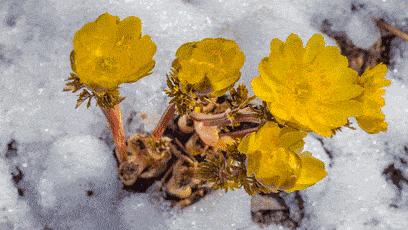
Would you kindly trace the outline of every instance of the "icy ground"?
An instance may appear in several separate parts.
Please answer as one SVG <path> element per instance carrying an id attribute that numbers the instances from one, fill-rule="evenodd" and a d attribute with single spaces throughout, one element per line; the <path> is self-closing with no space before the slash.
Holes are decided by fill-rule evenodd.
<path id="1" fill-rule="evenodd" d="M 370 18 L 380 17 L 408 32 L 408 2 L 403 0 L 338 0 L 334 1 L 314 0 L 137 0 L 0 0 L 0 229 L 259 229 L 251 219 L 250 197 L 240 190 L 228 193 L 214 192 L 196 204 L 182 211 L 169 211 L 166 206 L 152 202 L 150 194 L 137 194 L 124 191 L 116 177 L 111 139 L 102 114 L 97 108 L 74 110 L 76 97 L 70 93 L 63 93 L 64 80 L 70 72 L 69 57 L 72 36 L 82 25 L 106 11 L 119 16 L 137 15 L 142 19 L 144 32 L 150 34 L 159 47 L 156 56 L 157 65 L 152 75 L 134 84 L 123 87 L 120 92 L 127 97 L 122 105 L 128 133 L 151 130 L 167 100 L 161 90 L 165 87 L 164 79 L 177 47 L 183 43 L 208 37 L 223 37 L 235 39 L 246 54 L 246 63 L 243 69 L 243 81 L 247 82 L 256 75 L 258 62 L 269 52 L 269 42 L 274 36 L 283 39 L 292 31 L 307 39 L 319 30 L 323 20 L 328 20 L 336 31 L 345 31 L 357 46 L 368 48 L 381 36 Z M 305 203 L 300 229 L 408 229 L 408 61 L 408 43 L 395 38 L 392 43 L 390 70 L 387 77 L 393 81 L 387 92 L 385 111 L 389 127 L 388 133 L 368 135 L 361 131 L 344 130 L 331 140 L 311 136 L 307 137 L 307 148 L 326 162 L 329 175 L 324 181 L 300 194 Z M 150 115 L 146 119 L 140 118 L 143 111 Z M 267 229 L 281 229 L 275 225 L 269 225 Z"/>

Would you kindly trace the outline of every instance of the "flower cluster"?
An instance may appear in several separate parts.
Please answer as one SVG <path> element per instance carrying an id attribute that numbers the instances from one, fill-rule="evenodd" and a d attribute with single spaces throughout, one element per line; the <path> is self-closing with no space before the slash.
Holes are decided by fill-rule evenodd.
<path id="1" fill-rule="evenodd" d="M 387 67 L 382 64 L 367 69 L 361 76 L 349 66 L 347 59 L 336 46 L 326 46 L 322 35 L 316 34 L 311 37 L 305 46 L 299 36 L 291 33 L 284 42 L 278 39 L 271 40 L 269 56 L 262 59 L 259 65 L 259 75 L 254 78 L 251 83 L 255 96 L 249 97 L 245 86 L 233 87 L 240 78 L 245 56 L 235 41 L 222 38 L 208 38 L 198 41 L 185 43 L 177 50 L 167 82 L 169 88 L 166 92 L 171 99 L 169 108 L 161 120 L 162 124 L 147 139 L 158 142 L 172 118 L 183 130 L 182 139 L 189 138 L 184 151 L 189 153 L 183 157 L 170 140 L 166 141 L 167 156 L 159 164 L 153 160 L 140 160 L 140 150 L 134 150 L 131 155 L 127 148 L 119 104 L 123 100 L 118 91 L 119 84 L 134 82 L 150 74 L 155 64 L 153 57 L 156 51 L 156 45 L 147 34 L 142 36 L 140 18 L 131 16 L 122 20 L 105 12 L 93 22 L 88 23 L 75 33 L 71 58 L 72 74 L 65 88 L 74 92 L 84 90 L 79 96 L 78 105 L 87 100 L 89 107 L 91 98 L 96 97 L 111 127 L 123 175 L 132 175 L 132 184 L 139 175 L 137 168 L 147 167 L 147 161 L 157 168 L 163 169 L 173 153 L 191 166 L 179 165 L 184 171 L 174 172 L 183 184 L 185 174 L 191 177 L 201 162 L 203 178 L 219 187 L 231 188 L 244 187 L 248 193 L 279 191 L 293 192 L 304 189 L 320 181 L 327 175 L 323 162 L 303 150 L 305 136 L 310 132 L 329 138 L 342 127 L 350 125 L 350 118 L 355 118 L 362 129 L 368 133 L 378 133 L 387 129 L 384 115 L 381 110 L 385 103 L 384 98 L 385 88 L 391 83 L 386 78 Z M 255 97 L 262 99 L 263 105 L 250 104 Z M 195 187 L 202 184 L 190 178 Z M 180 116 L 174 119 L 176 109 Z"/>
<path id="2" fill-rule="evenodd" d="M 267 123 L 255 134 L 251 134 L 243 139 L 238 149 L 248 156 L 248 163 L 247 174 L 253 174 L 265 184 L 277 190 L 293 191 L 303 189 L 317 182 L 325 177 L 324 164 L 309 153 L 300 153 L 303 142 L 303 137 L 310 131 L 326 137 L 332 136 L 336 130 L 343 126 L 348 125 L 350 117 L 355 117 L 362 129 L 369 133 L 376 133 L 386 130 L 387 126 L 381 108 L 384 104 L 384 87 L 390 84 L 390 80 L 384 79 L 387 69 L 385 65 L 381 64 L 365 71 L 360 78 L 354 69 L 349 68 L 347 58 L 341 54 L 339 48 L 332 46 L 326 46 L 322 35 L 318 34 L 313 35 L 304 47 L 301 39 L 296 34 L 291 34 L 285 42 L 278 39 L 273 39 L 269 56 L 264 58 L 259 65 L 259 76 L 252 80 L 252 85 L 255 95 L 265 101 L 269 111 L 280 125 L 287 126 L 281 129 L 275 124 Z"/>

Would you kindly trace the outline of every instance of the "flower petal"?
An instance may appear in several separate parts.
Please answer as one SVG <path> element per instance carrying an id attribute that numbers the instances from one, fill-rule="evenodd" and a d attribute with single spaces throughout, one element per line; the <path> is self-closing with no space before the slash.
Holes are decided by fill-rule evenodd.
<path id="1" fill-rule="evenodd" d="M 325 177 L 326 177 L 327 173 L 325 170 L 324 163 L 318 159 L 313 157 L 311 153 L 309 152 L 305 152 L 300 155 L 301 163 L 301 169 L 300 174 L 297 180 L 295 185 L 291 188 L 284 191 L 289 192 L 291 192 L 305 189 L 315 184 L 320 181 Z"/>

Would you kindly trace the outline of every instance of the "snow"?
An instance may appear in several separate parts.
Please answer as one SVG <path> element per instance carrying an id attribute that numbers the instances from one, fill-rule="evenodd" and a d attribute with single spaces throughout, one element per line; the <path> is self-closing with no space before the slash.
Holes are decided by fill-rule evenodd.
<path id="1" fill-rule="evenodd" d="M 345 28 L 345 31 L 354 44 L 359 47 L 365 49 L 369 49 L 374 43 L 380 39 L 381 35 L 379 30 L 374 21 L 368 16 L 364 16 L 357 14 L 351 16 L 350 20 Z M 365 34 L 370 36 L 361 36 Z"/>
<path id="2" fill-rule="evenodd" d="M 45 169 L 39 179 L 37 187 L 39 204 L 43 212 L 48 216 L 53 217 L 47 225 L 52 228 L 66 225 L 71 227 L 76 225 L 80 226 L 84 221 L 89 222 L 87 219 L 91 219 L 93 223 L 92 228 L 109 225 L 111 217 L 109 216 L 110 210 L 115 207 L 106 202 L 108 201 L 115 202 L 118 191 L 120 187 L 116 179 L 116 164 L 110 160 L 112 156 L 112 152 L 105 143 L 92 136 L 73 136 L 56 141 L 50 149 L 50 154 L 45 161 Z M 86 216 L 82 216 L 81 213 L 86 213 Z M 77 223 L 78 219 L 82 221 Z"/>
<path id="3" fill-rule="evenodd" d="M 150 197 L 146 194 L 132 194 L 121 201 L 117 209 L 122 221 L 124 227 L 130 229 L 136 229 L 157 230 L 168 229 L 163 219 L 165 216 L 165 214 L 160 212 L 160 209 L 156 207 L 150 200 Z"/>
<path id="4" fill-rule="evenodd" d="M 236 190 L 226 193 L 223 191 L 217 191 L 203 198 L 203 200 L 185 209 L 181 214 L 169 219 L 168 222 L 169 229 L 175 230 L 182 229 L 234 229 L 245 229 L 253 224 L 251 223 L 250 210 L 250 197 L 242 190 Z M 232 212 L 227 210 L 235 210 Z M 246 207 L 248 208 L 241 208 Z"/>
<path id="5" fill-rule="evenodd" d="M 5 162 L 1 158 L 0 161 L 0 199 L 0 229 L 29 229 L 34 227 L 35 223 L 31 216 L 30 209 L 26 203 L 18 198 L 17 192 L 12 182 L 11 177 L 8 172 L 8 168 Z"/>
<path id="6" fill-rule="evenodd" d="M 123 86 L 120 93 L 127 98 L 121 105 L 127 133 L 151 131 L 164 109 L 167 99 L 162 91 L 165 87 L 164 80 L 177 47 L 183 43 L 208 37 L 224 37 L 236 40 L 246 55 L 246 62 L 242 71 L 242 82 L 248 83 L 256 74 L 259 61 L 268 54 L 270 41 L 274 36 L 283 39 L 294 31 L 305 40 L 318 31 L 323 21 L 329 21 L 334 31 L 344 31 L 357 47 L 368 48 L 381 36 L 372 19 L 383 18 L 399 28 L 408 30 L 408 2 L 395 0 L 343 0 L 335 1 L 313 0 L 309 1 L 293 0 L 115 0 L 104 1 L 88 0 L 83 1 L 33 0 L 0 0 L 0 140 L 0 229 L 124 229 L 260 229 L 251 219 L 250 198 L 241 190 L 227 192 L 216 191 L 184 210 L 169 210 L 166 205 L 152 201 L 152 193 L 140 194 L 123 191 L 117 178 L 111 138 L 102 113 L 95 107 L 74 109 L 76 97 L 72 93 L 61 92 L 70 70 L 69 57 L 73 33 L 86 23 L 106 11 L 121 17 L 136 15 L 142 19 L 144 33 L 150 34 L 157 44 L 156 65 L 153 74 L 136 83 Z M 387 90 L 385 112 L 389 127 L 388 133 L 367 136 L 363 131 L 344 129 L 333 139 L 324 139 L 311 135 L 306 138 L 306 148 L 327 164 L 328 177 L 314 187 L 300 193 L 305 203 L 305 216 L 300 224 L 300 229 L 408 229 L 408 182 L 394 176 L 400 174 L 408 178 L 408 87 L 408 43 L 397 38 L 393 40 L 388 78 L 394 80 Z M 11 176 L 22 171 L 22 179 L 16 182 Z M 8 150 L 9 143 L 14 143 L 17 150 Z M 266 229 L 282 229 L 278 226 L 271 225 Z M 325 37 L 329 44 L 335 44 L 332 39 Z"/>
<path id="7" fill-rule="evenodd" d="M 378 138 L 364 134 L 360 129 L 358 135 L 356 131 L 348 130 L 338 135 L 331 141 L 327 141 L 336 155 L 326 183 L 324 192 L 319 191 L 315 193 L 314 189 L 305 192 L 312 203 L 315 217 L 311 219 L 311 224 L 317 224 L 330 228 L 335 227 L 341 229 L 391 229 L 397 227 L 396 223 L 391 221 L 398 216 L 408 215 L 408 210 L 401 210 L 390 208 L 389 206 L 396 194 L 394 189 L 388 185 L 384 178 L 380 169 L 385 168 L 390 160 L 386 161 L 388 153 L 384 149 L 385 145 Z M 408 224 L 405 220 L 401 219 L 398 225 L 407 226 Z M 335 205 L 335 212 L 333 209 L 333 202 Z"/>

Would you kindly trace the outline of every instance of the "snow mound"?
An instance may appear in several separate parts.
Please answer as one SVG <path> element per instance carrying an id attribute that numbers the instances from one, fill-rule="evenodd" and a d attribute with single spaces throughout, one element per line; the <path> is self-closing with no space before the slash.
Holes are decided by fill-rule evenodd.
<path id="1" fill-rule="evenodd" d="M 89 223 L 89 228 L 100 226 L 109 225 L 110 213 L 113 208 L 112 203 L 115 202 L 119 187 L 119 183 L 116 177 L 116 166 L 111 159 L 113 157 L 112 152 L 105 143 L 92 136 L 75 136 L 63 138 L 55 142 L 51 148 L 50 153 L 45 162 L 45 169 L 40 177 L 38 184 L 39 204 L 46 214 L 51 222 L 46 224 L 52 228 L 59 226 L 73 227 L 74 226 L 80 227 L 84 222 Z"/>

